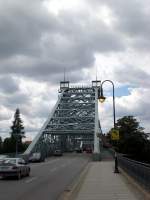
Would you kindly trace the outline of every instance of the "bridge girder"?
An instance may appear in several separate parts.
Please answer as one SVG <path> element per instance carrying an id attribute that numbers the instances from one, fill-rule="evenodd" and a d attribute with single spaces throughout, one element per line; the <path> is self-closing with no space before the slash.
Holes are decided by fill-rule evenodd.
<path id="1" fill-rule="evenodd" d="M 95 136 L 97 132 L 101 133 L 100 123 L 96 115 L 98 111 L 95 109 L 98 109 L 97 104 L 97 87 L 69 87 L 69 83 L 65 88 L 65 81 L 63 87 L 60 86 L 58 100 L 45 123 L 24 154 L 30 154 L 34 152 L 40 152 L 46 156 L 55 148 L 59 145 L 62 146 L 62 143 L 66 143 L 68 146 L 71 145 L 72 141 L 87 141 L 89 140 L 91 144 L 94 144 Z"/>

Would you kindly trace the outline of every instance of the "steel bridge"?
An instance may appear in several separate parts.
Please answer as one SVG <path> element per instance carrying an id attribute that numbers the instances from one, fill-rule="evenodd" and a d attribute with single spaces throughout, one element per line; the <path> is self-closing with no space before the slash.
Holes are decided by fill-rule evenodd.
<path id="1" fill-rule="evenodd" d="M 100 139 L 101 129 L 100 122 L 98 118 L 98 90 L 100 86 L 101 82 L 99 81 L 92 81 L 92 85 L 88 87 L 78 86 L 70 86 L 69 81 L 61 81 L 60 84 L 58 99 L 53 109 L 41 129 L 27 149 L 24 154 L 29 155 L 35 152 L 41 152 L 42 155 L 46 157 L 50 155 L 53 150 L 60 147 L 64 151 L 68 151 L 72 150 L 82 144 L 90 144 L 94 149 L 94 155 L 99 157 L 100 153 Z"/>

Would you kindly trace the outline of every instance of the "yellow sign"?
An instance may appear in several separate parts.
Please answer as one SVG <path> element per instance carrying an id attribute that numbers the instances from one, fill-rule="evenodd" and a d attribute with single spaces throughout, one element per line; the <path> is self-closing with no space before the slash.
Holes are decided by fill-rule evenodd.
<path id="1" fill-rule="evenodd" d="M 111 139 L 114 140 L 119 140 L 119 130 L 115 129 L 112 129 L 111 134 Z"/>

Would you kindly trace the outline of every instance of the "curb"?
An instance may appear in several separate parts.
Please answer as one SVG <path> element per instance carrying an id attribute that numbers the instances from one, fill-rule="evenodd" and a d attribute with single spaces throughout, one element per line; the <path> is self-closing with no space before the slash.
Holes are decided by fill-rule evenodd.
<path id="1" fill-rule="evenodd" d="M 119 167 L 119 170 L 123 176 L 127 179 L 129 183 L 131 183 L 132 186 L 139 192 L 143 195 L 144 199 L 142 200 L 150 200 L 150 193 L 143 188 L 142 186 L 137 183 L 135 179 L 128 175 L 123 169 Z"/>
<path id="2" fill-rule="evenodd" d="M 89 170 L 91 166 L 91 163 L 89 162 L 86 167 L 82 170 L 81 171 L 78 177 L 68 186 L 60 196 L 58 199 L 59 200 L 74 200 L 76 197 L 82 185 Z"/>

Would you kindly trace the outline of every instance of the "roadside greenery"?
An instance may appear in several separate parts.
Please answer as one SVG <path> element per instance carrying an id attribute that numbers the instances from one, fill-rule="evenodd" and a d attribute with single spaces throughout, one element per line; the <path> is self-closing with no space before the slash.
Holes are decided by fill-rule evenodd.
<path id="1" fill-rule="evenodd" d="M 116 127 L 119 131 L 119 135 L 120 137 L 118 141 L 112 141 L 110 136 L 111 130 L 109 133 L 110 141 L 117 151 L 121 153 L 126 154 L 127 156 L 140 161 L 145 162 L 149 162 L 150 164 L 150 142 L 147 138 L 147 136 L 144 131 L 144 128 L 140 126 L 140 125 L 136 118 L 132 116 L 125 116 L 117 120 Z"/>
<path id="2" fill-rule="evenodd" d="M 17 152 L 23 152 L 27 147 L 27 145 L 22 142 L 22 140 L 25 136 L 24 125 L 23 127 L 23 122 L 20 115 L 20 110 L 17 108 L 14 115 L 14 119 L 12 123 L 12 126 L 10 127 L 11 131 L 10 133 L 10 137 L 5 138 L 3 142 L 1 136 L 0 139 L 0 153 L 14 153 L 16 152 L 16 148 L 17 148 Z"/>

